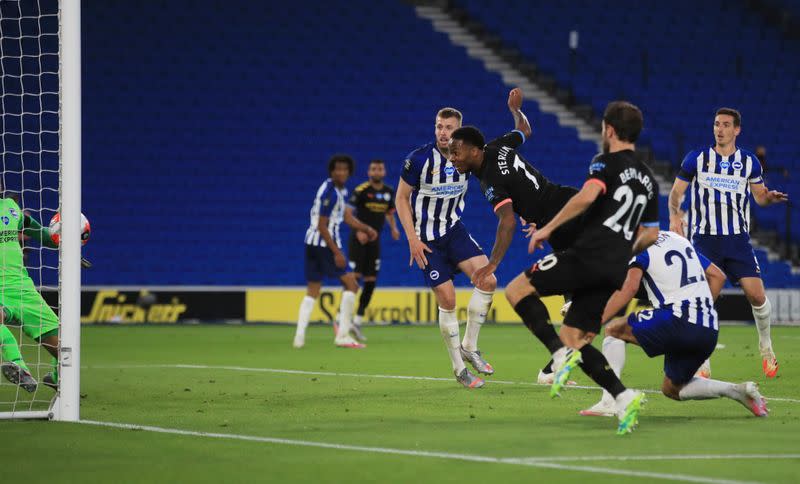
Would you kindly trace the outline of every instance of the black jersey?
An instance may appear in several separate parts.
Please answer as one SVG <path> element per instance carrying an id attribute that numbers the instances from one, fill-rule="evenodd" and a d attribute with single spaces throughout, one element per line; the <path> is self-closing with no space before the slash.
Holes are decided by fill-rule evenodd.
<path id="1" fill-rule="evenodd" d="M 480 169 L 475 174 L 480 181 L 481 188 L 486 198 L 496 211 L 500 206 L 511 203 L 513 211 L 528 222 L 535 223 L 540 227 L 547 223 L 563 206 L 563 197 L 557 195 L 561 186 L 551 182 L 517 152 L 516 148 L 524 142 L 524 137 L 520 132 L 515 130 L 487 144 L 484 150 L 484 158 Z"/>
<path id="2" fill-rule="evenodd" d="M 587 183 L 596 183 L 602 186 L 603 192 L 586 213 L 584 227 L 574 246 L 579 251 L 592 251 L 594 257 L 617 260 L 629 260 L 636 232 L 640 224 L 658 226 L 658 201 L 659 189 L 651 169 L 630 150 L 597 155 L 590 164 Z"/>
<path id="3" fill-rule="evenodd" d="M 378 232 L 382 230 L 385 220 L 385 214 L 392 213 L 395 209 L 395 191 L 391 186 L 384 184 L 380 190 L 377 190 L 367 181 L 356 187 L 349 199 L 349 204 L 355 208 L 355 214 L 357 218 L 374 229 Z"/>

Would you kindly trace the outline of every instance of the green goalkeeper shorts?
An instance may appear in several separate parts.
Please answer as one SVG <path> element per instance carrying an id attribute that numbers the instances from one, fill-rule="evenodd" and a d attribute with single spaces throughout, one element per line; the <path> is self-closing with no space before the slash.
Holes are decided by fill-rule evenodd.
<path id="1" fill-rule="evenodd" d="M 25 287 L 9 289 L 8 287 L 0 289 L 0 301 L 5 317 L 5 321 L 13 325 L 21 325 L 25 334 L 31 338 L 38 341 L 40 337 L 58 329 L 59 323 L 57 316 L 35 288 L 31 287 Z"/>

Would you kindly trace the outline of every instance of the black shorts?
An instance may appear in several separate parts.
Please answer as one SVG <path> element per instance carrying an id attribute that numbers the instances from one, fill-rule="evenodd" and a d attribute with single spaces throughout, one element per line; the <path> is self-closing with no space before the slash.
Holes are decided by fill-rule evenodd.
<path id="1" fill-rule="evenodd" d="M 581 253 L 572 249 L 549 254 L 524 272 L 540 296 L 558 295 L 568 293 L 572 293 L 572 305 L 564 320 L 564 324 L 587 332 L 600 333 L 602 313 L 609 298 L 623 283 L 627 270 L 627 261 L 607 261 L 590 253 Z"/>
<path id="2" fill-rule="evenodd" d="M 349 260 L 349 264 L 352 271 L 367 277 L 371 277 L 376 276 L 380 269 L 380 242 L 376 240 L 362 245 L 353 234 L 349 241 L 349 248 L 348 252 Z"/>

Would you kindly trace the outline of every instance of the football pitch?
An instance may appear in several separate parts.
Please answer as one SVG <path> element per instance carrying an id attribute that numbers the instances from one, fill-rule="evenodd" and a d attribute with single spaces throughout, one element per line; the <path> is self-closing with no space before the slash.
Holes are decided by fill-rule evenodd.
<path id="1" fill-rule="evenodd" d="M 615 436 L 616 419 L 578 416 L 578 411 L 595 403 L 601 392 L 592 388 L 569 388 L 557 399 L 549 399 L 547 387 L 534 384 L 538 369 L 549 356 L 523 326 L 486 325 L 481 333 L 481 349 L 497 371 L 482 389 L 464 390 L 453 378 L 438 327 L 367 327 L 368 349 L 335 349 L 330 327 L 311 326 L 304 350 L 292 350 L 293 326 L 257 326 L 85 327 L 82 334 L 82 424 L 38 421 L 0 421 L 0 435 L 5 448 L 2 482 L 519 482 L 640 482 L 645 479 L 714 483 L 753 482 L 798 482 L 800 459 L 800 329 L 773 327 L 773 341 L 781 366 L 778 378 L 767 381 L 761 373 L 754 327 L 722 327 L 718 352 L 712 357 L 712 378 L 733 381 L 756 380 L 769 401 L 770 417 L 757 419 L 738 403 L 728 400 L 674 402 L 656 392 L 662 379 L 661 359 L 650 359 L 629 344 L 623 380 L 630 387 L 651 390 L 637 430 L 627 436 Z M 572 376 L 580 386 L 595 386 L 581 371 Z"/>

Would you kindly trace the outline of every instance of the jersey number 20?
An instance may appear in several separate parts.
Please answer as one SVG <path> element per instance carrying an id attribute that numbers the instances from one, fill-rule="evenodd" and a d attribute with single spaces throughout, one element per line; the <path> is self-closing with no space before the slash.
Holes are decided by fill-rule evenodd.
<path id="1" fill-rule="evenodd" d="M 604 225 L 616 232 L 622 232 L 626 240 L 631 240 L 635 229 L 638 225 L 645 206 L 647 202 L 647 196 L 642 194 L 634 196 L 632 189 L 626 185 L 622 185 L 616 189 L 613 195 L 614 200 L 623 202 L 616 212 L 611 216 L 605 220 Z M 624 218 L 625 219 L 621 224 L 620 221 Z"/>

